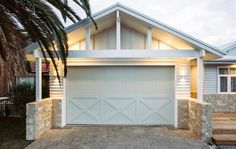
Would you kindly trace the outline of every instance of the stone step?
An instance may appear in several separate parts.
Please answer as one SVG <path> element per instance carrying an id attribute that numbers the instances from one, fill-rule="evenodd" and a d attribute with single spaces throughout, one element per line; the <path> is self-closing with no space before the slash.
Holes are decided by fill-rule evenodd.
<path id="1" fill-rule="evenodd" d="M 213 134 L 212 138 L 212 142 L 217 145 L 236 145 L 236 134 Z"/>

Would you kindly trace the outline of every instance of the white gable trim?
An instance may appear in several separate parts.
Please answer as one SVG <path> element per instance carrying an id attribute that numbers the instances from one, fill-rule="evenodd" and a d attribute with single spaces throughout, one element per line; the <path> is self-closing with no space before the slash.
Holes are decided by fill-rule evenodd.
<path id="1" fill-rule="evenodd" d="M 184 33 L 171 27 L 156 20 L 152 18 L 138 12 L 134 10 L 119 3 L 116 4 L 111 6 L 103 10 L 92 15 L 93 19 L 96 20 L 103 17 L 116 11 L 120 11 L 125 13 L 136 18 L 141 20 L 147 23 L 152 26 L 157 27 L 170 33 L 178 37 L 195 45 L 220 57 L 223 57 L 225 54 L 225 52 L 221 51 L 217 48 L 210 45 L 191 36 Z M 81 21 L 70 26 L 65 29 L 66 33 L 71 32 L 83 26 L 87 25 L 92 22 L 90 18 L 86 18 Z M 33 46 L 29 47 L 29 48 L 36 47 L 37 47 L 37 43 L 36 46 Z M 28 47 L 25 49 L 28 49 L 27 51 L 29 51 L 29 50 Z"/>

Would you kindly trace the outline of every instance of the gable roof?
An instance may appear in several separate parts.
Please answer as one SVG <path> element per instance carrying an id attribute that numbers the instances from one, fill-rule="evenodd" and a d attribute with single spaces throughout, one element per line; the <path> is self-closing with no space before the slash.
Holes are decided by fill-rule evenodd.
<path id="1" fill-rule="evenodd" d="M 96 20 L 114 12 L 118 11 L 118 10 L 127 14 L 133 17 L 143 21 L 152 26 L 159 28 L 176 36 L 198 47 L 214 54 L 220 57 L 224 56 L 225 54 L 225 52 L 217 48 L 202 41 L 184 33 L 165 24 L 156 20 L 128 7 L 119 3 L 117 3 L 107 8 L 92 15 L 93 19 Z M 78 22 L 73 24 L 64 29 L 68 33 L 73 31 L 79 28 L 92 22 L 90 18 L 86 18 Z M 38 47 L 38 46 L 35 42 L 34 45 L 31 45 L 26 48 L 26 51 L 30 52 L 31 51 Z"/>
<path id="2" fill-rule="evenodd" d="M 223 51 L 227 53 L 228 52 L 232 50 L 236 50 L 236 41 L 232 42 L 231 42 L 220 47 Z"/>

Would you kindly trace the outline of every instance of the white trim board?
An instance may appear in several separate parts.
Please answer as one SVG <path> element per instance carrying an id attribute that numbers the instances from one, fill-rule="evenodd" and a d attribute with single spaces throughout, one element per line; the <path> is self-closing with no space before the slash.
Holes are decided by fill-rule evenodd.
<path id="1" fill-rule="evenodd" d="M 70 50 L 69 53 L 68 58 L 193 58 L 200 57 L 204 55 L 205 54 L 201 52 L 196 50 L 138 50 L 132 49 L 134 50 L 130 50 L 126 49 L 128 50 Z M 43 58 L 43 54 L 42 53 L 38 51 L 39 52 L 35 52 L 35 57 L 38 57 Z M 50 57 L 48 56 L 47 56 L 48 58 Z"/>

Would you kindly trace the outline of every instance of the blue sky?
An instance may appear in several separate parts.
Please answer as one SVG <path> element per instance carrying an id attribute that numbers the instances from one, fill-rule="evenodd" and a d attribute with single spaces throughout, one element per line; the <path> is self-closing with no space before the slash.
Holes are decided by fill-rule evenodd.
<path id="1" fill-rule="evenodd" d="M 90 0 L 91 7 L 93 13 L 97 12 L 118 2 L 123 4 L 149 16 L 164 23 L 182 31 L 215 46 L 218 46 L 226 44 L 230 42 L 236 41 L 236 0 L 117 0 Z M 84 13 L 77 7 L 71 2 L 73 0 L 68 0 L 71 7 L 84 17 L 85 17 Z M 66 25 L 67 26 L 71 24 L 71 22 L 67 22 Z"/>

